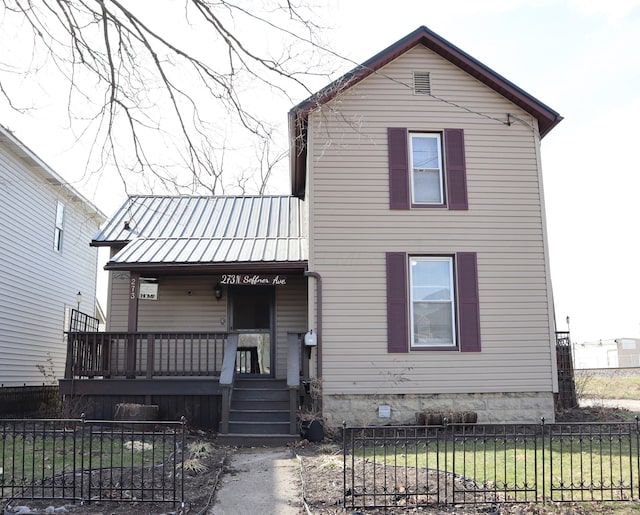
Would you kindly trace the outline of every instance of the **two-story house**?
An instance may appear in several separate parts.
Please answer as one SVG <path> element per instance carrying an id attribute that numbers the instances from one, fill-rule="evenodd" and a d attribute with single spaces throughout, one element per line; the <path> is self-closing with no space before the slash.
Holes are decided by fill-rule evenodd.
<path id="1" fill-rule="evenodd" d="M 306 199 L 309 216 L 309 269 L 322 277 L 322 315 L 317 314 L 319 303 L 311 295 L 310 326 L 322 325 L 318 373 L 323 377 L 323 412 L 335 422 L 364 423 L 409 421 L 415 413 L 433 409 L 475 411 L 483 421 L 553 420 L 553 392 L 557 390 L 553 306 L 550 280 L 539 140 L 562 119 L 554 111 L 425 27 L 421 27 L 291 110 L 290 123 L 293 132 L 292 173 L 293 195 Z"/>
<path id="2" fill-rule="evenodd" d="M 96 303 L 96 275 L 98 264 L 98 250 L 88 247 L 87 242 L 106 218 L 96 207 L 65 181 L 12 133 L 4 127 L 0 126 L 0 255 L 0 382 L 5 387 L 16 387 L 41 385 L 64 375 L 67 346 L 64 339 L 65 324 L 71 310 L 78 310 L 94 316 Z"/>
<path id="3" fill-rule="evenodd" d="M 557 388 L 553 315 L 539 142 L 561 119 L 557 113 L 425 27 L 421 27 L 295 107 L 289 113 L 291 148 L 291 197 L 131 197 L 92 242 L 112 248 L 108 339 L 79 338 L 71 352 L 76 391 L 101 395 L 108 412 L 116 401 L 154 402 L 169 418 L 187 410 L 207 423 L 219 424 L 222 433 L 295 432 L 295 415 L 301 379 L 321 386 L 319 404 L 329 425 L 413 422 L 416 413 L 429 410 L 474 411 L 480 421 L 530 421 L 554 417 L 553 395 Z M 84 362 L 80 349 L 91 348 Z M 285 391 L 277 399 L 271 390 Z"/>

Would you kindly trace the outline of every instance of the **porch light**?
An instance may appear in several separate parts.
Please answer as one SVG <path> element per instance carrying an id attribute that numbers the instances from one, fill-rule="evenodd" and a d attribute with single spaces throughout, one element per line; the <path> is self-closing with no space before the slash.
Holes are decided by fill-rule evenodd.
<path id="1" fill-rule="evenodd" d="M 215 297 L 218 301 L 221 300 L 223 292 L 222 291 L 222 287 L 219 282 L 215 285 L 214 292 Z"/>
<path id="2" fill-rule="evenodd" d="M 78 292 L 76 295 L 77 308 L 78 312 L 80 310 L 80 306 L 82 298 L 82 295 L 80 291 L 78 291 Z"/>

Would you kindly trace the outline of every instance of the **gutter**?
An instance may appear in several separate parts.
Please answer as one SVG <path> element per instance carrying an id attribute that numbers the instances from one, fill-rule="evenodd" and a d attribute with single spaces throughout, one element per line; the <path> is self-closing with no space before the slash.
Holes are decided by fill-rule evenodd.
<path id="1" fill-rule="evenodd" d="M 322 277 L 318 272 L 310 271 L 304 271 L 304 277 L 313 277 L 316 281 L 316 297 L 317 325 L 316 329 L 317 339 L 317 377 L 322 378 Z"/>

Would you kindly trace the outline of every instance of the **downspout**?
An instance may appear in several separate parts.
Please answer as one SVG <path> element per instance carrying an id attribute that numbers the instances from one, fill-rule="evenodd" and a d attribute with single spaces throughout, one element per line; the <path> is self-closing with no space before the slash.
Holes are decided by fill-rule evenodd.
<path id="1" fill-rule="evenodd" d="M 304 277 L 313 277 L 316 281 L 316 305 L 317 317 L 316 321 L 317 325 L 316 329 L 317 341 L 317 377 L 322 378 L 322 303 L 322 280 L 321 276 L 318 272 L 310 271 L 304 271 Z"/>

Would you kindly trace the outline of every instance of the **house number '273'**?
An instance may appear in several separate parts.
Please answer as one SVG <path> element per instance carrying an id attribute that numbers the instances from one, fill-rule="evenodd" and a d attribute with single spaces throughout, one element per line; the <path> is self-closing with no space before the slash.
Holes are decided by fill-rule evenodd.
<path id="1" fill-rule="evenodd" d="M 277 275 L 273 275 L 229 274 L 222 274 L 220 283 L 223 285 L 286 285 L 286 277 Z"/>

